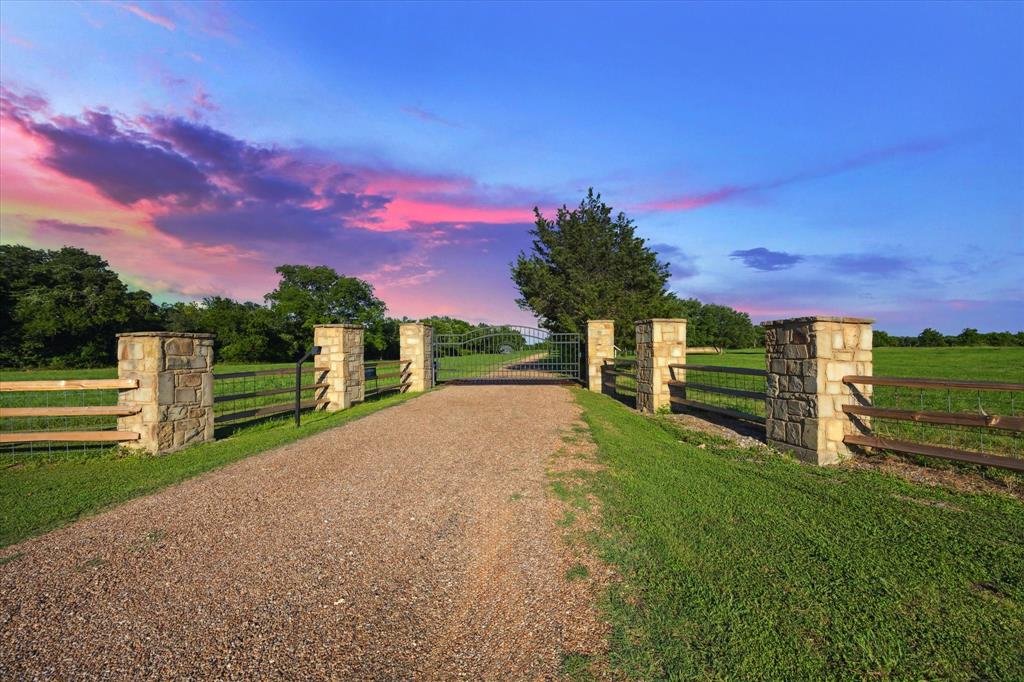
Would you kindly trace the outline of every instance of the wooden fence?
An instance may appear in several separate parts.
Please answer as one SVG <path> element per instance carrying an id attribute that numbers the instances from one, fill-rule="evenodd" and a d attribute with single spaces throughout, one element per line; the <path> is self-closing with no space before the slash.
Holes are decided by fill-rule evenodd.
<path id="1" fill-rule="evenodd" d="M 27 393 L 25 402 L 50 402 L 37 395 L 55 392 L 69 392 L 107 390 L 121 390 L 138 388 L 138 379 L 102 379 L 96 380 L 0 381 L 0 393 Z M 0 419 L 25 419 L 119 417 L 137 414 L 142 408 L 129 406 L 111 405 L 44 405 L 0 407 Z M 126 442 L 140 439 L 139 433 L 110 430 L 32 430 L 10 431 L 0 428 L 0 444 L 9 444 L 43 442 Z"/>
<path id="2" fill-rule="evenodd" d="M 761 424 L 765 424 L 764 405 L 767 397 L 765 387 L 767 371 L 747 368 L 690 364 L 669 364 L 673 378 L 669 383 L 671 404 L 729 417 Z M 675 376 L 685 376 L 685 379 L 676 379 Z"/>
<path id="3" fill-rule="evenodd" d="M 897 405 L 893 407 L 877 407 L 877 391 L 870 401 L 863 397 L 862 404 L 846 405 L 842 409 L 859 427 L 862 433 L 844 436 L 843 442 L 854 446 L 875 448 L 909 454 L 982 465 L 1024 472 L 1024 459 L 1008 454 L 1020 444 L 1016 434 L 1024 433 L 1024 417 L 1017 414 L 1015 393 L 1024 392 L 1024 384 L 995 382 L 872 376 L 844 376 L 842 381 L 856 390 L 856 386 L 891 387 L 897 396 Z M 975 410 L 954 410 L 954 391 L 974 393 L 977 397 Z M 911 430 L 909 434 L 887 433 L 886 425 L 891 423 L 946 427 L 942 433 L 919 428 Z M 914 410 L 898 406 L 898 392 L 900 388 L 913 390 L 913 395 L 903 397 L 916 403 Z M 989 394 L 1003 394 L 1002 399 L 990 400 L 987 409 L 982 396 Z M 1009 414 L 993 413 L 996 408 Z M 933 442 L 945 438 L 946 444 Z"/>

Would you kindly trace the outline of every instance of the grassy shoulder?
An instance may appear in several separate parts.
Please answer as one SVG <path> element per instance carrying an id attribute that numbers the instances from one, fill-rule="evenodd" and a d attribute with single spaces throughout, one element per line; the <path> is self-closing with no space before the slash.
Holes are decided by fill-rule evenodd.
<path id="1" fill-rule="evenodd" d="M 616 566 L 623 580 L 610 590 L 606 605 L 614 629 L 609 662 L 632 677 L 690 679 L 829 679 L 872 677 L 911 679 L 1023 679 L 1024 645 L 1024 504 L 1002 496 L 956 493 L 870 472 L 838 468 L 816 469 L 763 450 L 745 450 L 710 436 L 684 430 L 667 420 L 646 418 L 601 395 L 579 390 L 576 394 L 606 470 L 586 482 L 602 502 L 604 533 L 597 541 L 604 559 Z"/>
<path id="2" fill-rule="evenodd" d="M 225 439 L 189 448 L 164 456 L 156 457 L 120 456 L 114 451 L 104 455 L 53 461 L 25 461 L 7 465 L 0 474 L 0 546 L 6 546 L 65 524 L 78 518 L 233 462 L 343 424 L 410 399 L 417 394 L 397 394 L 331 414 L 320 412 L 306 414 L 300 427 L 296 428 L 289 418 L 278 419 L 239 429 Z"/>

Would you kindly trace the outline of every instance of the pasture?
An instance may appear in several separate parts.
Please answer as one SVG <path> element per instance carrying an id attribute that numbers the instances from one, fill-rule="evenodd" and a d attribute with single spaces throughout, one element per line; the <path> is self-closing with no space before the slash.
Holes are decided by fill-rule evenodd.
<path id="1" fill-rule="evenodd" d="M 609 663 L 631 677 L 642 679 L 1020 679 L 1024 674 L 1024 541 L 1024 508 L 1017 499 L 991 494 L 962 494 L 868 471 L 809 467 L 762 449 L 743 449 L 724 439 L 685 429 L 666 417 L 644 418 L 605 396 L 576 391 L 604 470 L 580 472 L 558 480 L 565 496 L 586 505 L 593 495 L 602 503 L 602 532 L 575 533 L 577 542 L 595 542 L 605 560 L 616 567 L 622 579 L 611 586 L 606 608 L 613 626 Z"/>

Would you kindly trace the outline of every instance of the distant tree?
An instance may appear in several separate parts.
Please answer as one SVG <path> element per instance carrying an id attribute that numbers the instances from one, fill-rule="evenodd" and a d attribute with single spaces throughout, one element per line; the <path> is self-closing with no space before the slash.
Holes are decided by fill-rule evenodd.
<path id="1" fill-rule="evenodd" d="M 470 331 L 475 327 L 472 323 L 459 319 L 448 316 L 434 316 L 421 319 L 420 322 L 430 324 L 435 335 L 444 334 L 463 334 Z"/>
<path id="2" fill-rule="evenodd" d="M 918 345 L 926 347 L 945 346 L 946 344 L 946 337 L 936 330 L 932 328 L 925 328 L 918 336 Z"/>
<path id="3" fill-rule="evenodd" d="M 536 207 L 532 247 L 529 253 L 521 252 L 511 267 L 511 275 L 521 295 L 516 304 L 538 316 L 541 327 L 554 331 L 585 333 L 587 319 L 615 319 L 617 341 L 622 347 L 634 344 L 633 321 L 656 316 L 663 308 L 669 274 L 668 265 L 658 261 L 656 253 L 645 245 L 644 239 L 636 236 L 633 222 L 621 212 L 613 216 L 612 209 L 591 189 L 577 208 L 571 210 L 564 206 L 558 209 L 555 220 L 547 220 Z"/>
<path id="4" fill-rule="evenodd" d="M 282 317 L 265 307 L 251 302 L 241 303 L 225 297 L 208 297 L 197 303 L 177 303 L 163 308 L 166 328 L 171 331 L 205 332 L 215 334 L 215 359 L 219 362 L 240 362 L 285 361 L 294 359 L 288 340 L 284 337 L 285 328 Z"/>
<path id="5" fill-rule="evenodd" d="M 879 330 L 873 330 L 873 339 L 872 344 L 874 348 L 885 347 L 895 345 L 893 337 L 885 331 Z"/>
<path id="6" fill-rule="evenodd" d="M 980 345 L 983 341 L 977 329 L 971 328 L 964 328 L 960 334 L 956 338 L 956 345 L 971 346 L 976 345 Z"/>
<path id="7" fill-rule="evenodd" d="M 16 245 L 2 245 L 0 250 L 0 322 L 3 326 L 0 347 L 0 362 L 4 366 L 48 365 L 52 366 L 83 367 L 112 364 L 115 358 L 116 334 L 120 332 L 158 328 L 160 324 L 159 311 L 146 291 L 130 291 L 102 258 L 77 248 L 65 247 L 55 251 L 34 249 Z"/>
<path id="8" fill-rule="evenodd" d="M 388 345 L 385 334 L 386 304 L 375 296 L 372 285 L 361 279 L 339 275 L 334 269 L 326 266 L 282 265 L 275 269 L 281 277 L 278 287 L 264 297 L 274 313 L 281 316 L 284 327 L 284 337 L 288 342 L 291 355 L 297 357 L 306 351 L 313 343 L 313 328 L 316 324 L 347 323 L 362 324 L 365 330 L 365 345 L 377 351 L 383 350 Z"/>

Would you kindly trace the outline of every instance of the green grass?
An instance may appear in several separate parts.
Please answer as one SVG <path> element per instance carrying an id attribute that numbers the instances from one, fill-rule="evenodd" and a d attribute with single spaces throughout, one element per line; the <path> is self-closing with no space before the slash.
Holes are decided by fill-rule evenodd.
<path id="1" fill-rule="evenodd" d="M 873 350 L 874 375 L 886 376 L 965 379 L 1010 382 L 1024 382 L 1024 347 L 954 347 L 932 348 L 904 348 L 884 347 Z M 727 350 L 722 355 L 690 355 L 687 363 L 765 369 L 764 349 Z"/>
<path id="2" fill-rule="evenodd" d="M 1011 498 L 923 487 L 877 473 L 839 468 L 813 468 L 762 450 L 742 450 L 722 439 L 683 430 L 669 420 L 640 416 L 609 398 L 587 391 L 574 391 L 607 470 L 581 482 L 601 499 L 604 533 L 598 544 L 604 559 L 616 566 L 624 579 L 610 589 L 606 606 L 613 628 L 609 663 L 629 676 L 644 679 L 1024 679 L 1024 505 Z"/>
<path id="3" fill-rule="evenodd" d="M 0 478 L 0 546 L 6 546 L 132 498 L 150 493 L 169 485 L 258 453 L 343 424 L 379 410 L 404 402 L 415 394 L 396 394 L 376 401 L 359 404 L 347 410 L 334 413 L 315 412 L 305 416 L 301 427 L 296 428 L 289 418 L 267 421 L 237 430 L 229 437 L 160 457 L 120 456 L 113 450 L 83 458 L 42 461 L 25 458 L 5 461 Z"/>

